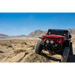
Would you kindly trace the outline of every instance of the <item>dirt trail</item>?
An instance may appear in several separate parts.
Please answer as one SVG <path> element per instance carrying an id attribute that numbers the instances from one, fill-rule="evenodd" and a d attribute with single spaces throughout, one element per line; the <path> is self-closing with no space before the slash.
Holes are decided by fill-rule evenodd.
<path id="1" fill-rule="evenodd" d="M 35 53 L 34 50 L 35 50 L 35 46 L 38 40 L 39 39 L 34 40 L 36 39 L 32 40 L 28 39 L 30 40 L 18 40 L 4 41 L 0 41 L 0 62 L 60 62 L 61 56 L 59 55 L 52 55 L 52 56 L 47 53 L 49 52 L 42 50 L 42 53 L 40 55 Z M 75 39 L 72 39 L 73 45 L 72 44 L 73 48 L 73 53 L 75 53 L 75 46 L 74 48 L 75 42 L 74 43 Z M 69 61 L 73 62 L 74 61 L 75 63 L 75 56 L 73 55 L 74 56 L 70 56 L 70 57 L 71 60 Z"/>

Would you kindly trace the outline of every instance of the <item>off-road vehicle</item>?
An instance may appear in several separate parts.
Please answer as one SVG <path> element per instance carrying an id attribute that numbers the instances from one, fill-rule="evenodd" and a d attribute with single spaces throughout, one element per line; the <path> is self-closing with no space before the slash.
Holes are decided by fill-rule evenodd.
<path id="1" fill-rule="evenodd" d="M 59 54 L 63 57 L 61 57 L 61 62 L 67 62 L 69 55 L 72 55 L 73 53 L 71 47 L 71 41 L 70 43 L 71 36 L 68 30 L 63 30 L 53 29 L 49 29 L 46 35 L 44 35 L 40 38 L 42 39 L 38 41 L 35 47 L 35 53 L 40 54 L 42 50 L 42 49 L 47 50 L 48 50 L 49 53 L 55 54 Z"/>

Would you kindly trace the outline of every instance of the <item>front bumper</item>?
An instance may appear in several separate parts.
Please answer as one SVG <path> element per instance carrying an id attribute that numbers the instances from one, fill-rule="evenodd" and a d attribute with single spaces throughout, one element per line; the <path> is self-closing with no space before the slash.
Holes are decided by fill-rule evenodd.
<path id="1" fill-rule="evenodd" d="M 61 44 L 53 44 L 49 43 L 49 44 L 43 42 L 43 44 L 42 44 L 44 49 L 53 50 L 59 49 L 57 50 L 61 49 Z"/>

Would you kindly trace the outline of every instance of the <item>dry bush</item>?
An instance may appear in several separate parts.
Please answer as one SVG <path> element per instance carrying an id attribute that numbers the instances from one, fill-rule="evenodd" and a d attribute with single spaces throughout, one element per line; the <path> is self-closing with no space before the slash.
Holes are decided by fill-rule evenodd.
<path id="1" fill-rule="evenodd" d="M 31 48 L 35 49 L 35 45 L 30 45 L 27 47 L 33 47 Z"/>
<path id="2" fill-rule="evenodd" d="M 0 53 L 5 53 L 2 51 L 0 51 Z"/>
<path id="3" fill-rule="evenodd" d="M 8 44 L 6 43 L 0 43 L 1 46 L 8 46 Z"/>
<path id="4" fill-rule="evenodd" d="M 7 46 L 10 47 L 12 47 L 12 45 Z"/>
<path id="5" fill-rule="evenodd" d="M 18 54 L 18 53 L 27 51 L 23 49 L 19 49 L 19 50 L 14 51 L 14 53 Z"/>
<path id="6" fill-rule="evenodd" d="M 13 46 L 12 49 L 14 50 Z"/>
<path id="7" fill-rule="evenodd" d="M 9 42 L 12 43 L 11 39 Z"/>
<path id="8" fill-rule="evenodd" d="M 23 44 L 27 45 L 27 43 L 25 42 L 20 43 Z"/>

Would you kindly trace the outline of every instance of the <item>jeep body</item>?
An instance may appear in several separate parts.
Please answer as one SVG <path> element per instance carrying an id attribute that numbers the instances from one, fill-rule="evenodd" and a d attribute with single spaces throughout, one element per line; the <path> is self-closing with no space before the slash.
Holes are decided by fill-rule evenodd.
<path id="1" fill-rule="evenodd" d="M 62 55 L 63 54 L 63 51 L 65 47 L 70 47 L 70 38 L 71 38 L 71 36 L 68 30 L 58 30 L 58 29 L 56 30 L 56 29 L 49 29 L 46 35 L 44 35 L 41 37 L 41 42 L 40 43 L 38 43 L 38 45 L 37 45 L 38 47 L 35 50 L 38 51 L 38 53 L 40 53 L 41 49 L 48 50 L 50 53 L 53 53 L 53 54 L 61 54 Z M 38 47 L 40 47 L 39 49 Z M 40 45 L 39 45 L 40 44 Z M 40 50 L 40 51 L 39 50 Z M 37 52 L 36 53 L 37 53 Z"/>

